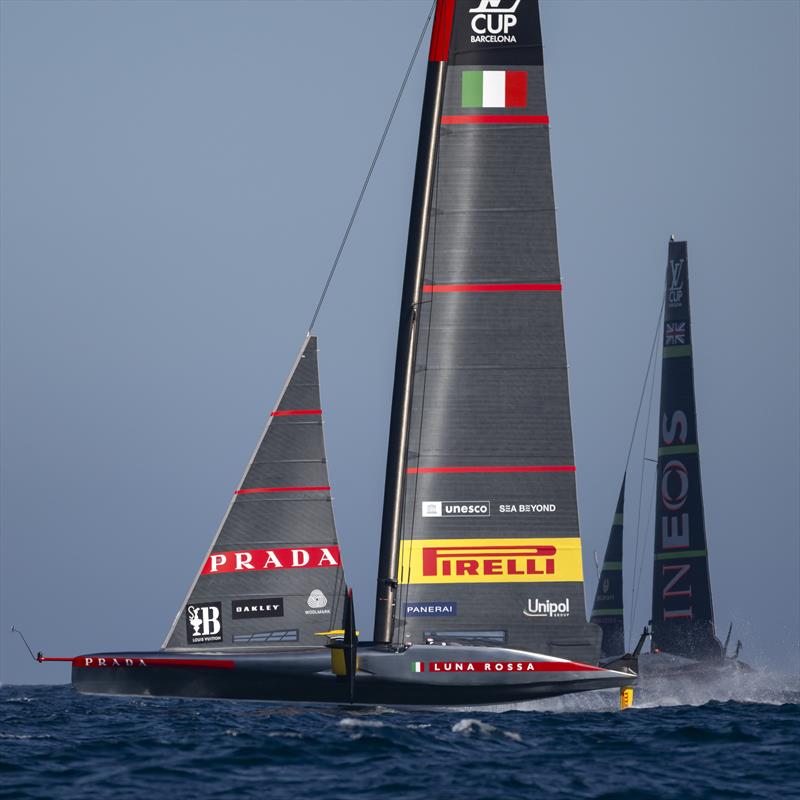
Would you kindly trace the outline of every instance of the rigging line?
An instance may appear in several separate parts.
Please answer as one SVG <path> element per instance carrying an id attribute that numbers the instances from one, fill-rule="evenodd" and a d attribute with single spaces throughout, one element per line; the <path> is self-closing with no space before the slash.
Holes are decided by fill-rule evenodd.
<path id="1" fill-rule="evenodd" d="M 636 414 L 631 438 L 626 458 L 626 469 L 628 467 L 637 429 L 643 401 L 651 368 L 653 368 L 656 345 L 661 327 L 661 319 L 664 309 L 664 295 L 662 294 L 658 316 L 648 361 L 647 369 L 640 396 Z"/>
<path id="2" fill-rule="evenodd" d="M 434 0 L 424 24 L 404 77 L 398 92 L 370 166 L 347 226 L 308 328 L 308 332 L 311 332 L 318 316 L 342 254 L 380 154 L 403 93 L 435 8 L 435 0 Z"/>
<path id="3" fill-rule="evenodd" d="M 655 383 L 656 344 L 661 328 L 661 316 L 664 312 L 664 296 L 662 292 L 661 301 L 656 319 L 656 328 L 653 334 L 653 341 L 650 347 L 650 355 L 647 361 L 647 368 L 642 385 L 642 391 L 639 397 L 639 406 L 636 410 L 636 418 L 633 423 L 633 431 L 631 435 L 631 441 L 628 447 L 628 454 L 625 459 L 625 470 L 627 473 L 630 463 L 633 444 L 636 439 L 636 433 L 639 428 L 639 418 L 642 412 L 642 405 L 647 388 L 647 382 L 650 377 L 650 371 L 653 371 L 651 390 L 652 399 L 652 387 Z M 639 526 L 640 520 L 637 515 L 636 522 L 636 535 L 633 558 L 634 570 L 639 559 Z M 640 474 L 639 497 L 640 510 L 641 508 L 641 476 Z M 647 447 L 647 429 L 644 433 L 644 447 Z M 630 637 L 632 629 L 628 625 L 628 634 Z M 629 620 L 633 612 L 633 607 L 629 612 Z M 631 604 L 633 601 L 633 595 L 631 595 Z M 648 419 L 649 417 L 649 406 L 648 408 Z"/>

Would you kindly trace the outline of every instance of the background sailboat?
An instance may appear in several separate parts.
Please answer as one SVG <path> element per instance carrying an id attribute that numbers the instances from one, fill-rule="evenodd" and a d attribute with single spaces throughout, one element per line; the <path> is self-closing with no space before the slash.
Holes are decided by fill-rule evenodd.
<path id="1" fill-rule="evenodd" d="M 598 578 L 598 582 L 591 614 L 590 621 L 602 629 L 601 655 L 606 658 L 625 654 L 623 578 L 623 552 L 625 481 L 624 476 L 622 483 L 604 557 Z"/>
<path id="2" fill-rule="evenodd" d="M 723 648 L 715 635 L 701 479 L 694 381 L 687 242 L 670 240 L 665 293 L 661 390 L 652 601 L 652 650 L 702 661 L 720 660 Z"/>
<path id="3" fill-rule="evenodd" d="M 726 659 L 730 630 L 724 646 L 717 638 L 715 632 L 699 456 L 699 441 L 695 395 L 687 243 L 673 239 L 669 243 L 667 271 L 664 295 L 664 316 L 660 336 L 662 360 L 659 414 L 657 418 L 658 438 L 652 595 L 650 623 L 652 630 L 651 652 L 640 659 L 644 673 L 675 674 L 702 673 L 704 667 L 717 667 L 732 664 L 740 668 L 746 666 L 737 661 L 740 644 L 733 659 Z M 622 561 L 624 480 L 591 618 L 604 628 L 604 646 L 607 636 L 623 639 Z M 617 609 L 605 610 L 612 596 Z"/>

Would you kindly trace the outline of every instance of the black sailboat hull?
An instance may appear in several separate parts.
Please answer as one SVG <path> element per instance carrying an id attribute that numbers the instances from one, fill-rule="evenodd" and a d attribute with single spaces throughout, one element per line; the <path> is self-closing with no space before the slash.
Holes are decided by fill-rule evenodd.
<path id="1" fill-rule="evenodd" d="M 201 655 L 160 652 L 92 654 L 73 658 L 72 683 L 81 693 L 327 703 L 351 703 L 382 705 L 474 705 L 517 702 L 591 690 L 613 688 L 633 684 L 637 676 L 520 651 L 497 648 L 416 646 L 401 652 L 366 648 L 359 649 L 359 669 L 351 701 L 348 680 L 332 673 L 330 651 L 322 648 L 253 654 L 206 653 Z"/>

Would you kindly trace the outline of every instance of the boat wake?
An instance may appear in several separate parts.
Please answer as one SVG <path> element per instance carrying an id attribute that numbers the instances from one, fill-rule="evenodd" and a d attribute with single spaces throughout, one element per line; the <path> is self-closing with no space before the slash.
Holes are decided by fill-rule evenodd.
<path id="1" fill-rule="evenodd" d="M 713 702 L 732 702 L 773 705 L 800 704 L 800 677 L 764 670 L 760 671 L 728 673 L 702 682 L 688 677 L 648 678 L 636 687 L 634 709 L 645 709 L 680 706 L 700 706 Z M 516 711 L 559 713 L 616 712 L 619 706 L 618 690 L 608 690 L 569 695 L 542 700 L 482 707 L 482 711 L 493 713 Z"/>

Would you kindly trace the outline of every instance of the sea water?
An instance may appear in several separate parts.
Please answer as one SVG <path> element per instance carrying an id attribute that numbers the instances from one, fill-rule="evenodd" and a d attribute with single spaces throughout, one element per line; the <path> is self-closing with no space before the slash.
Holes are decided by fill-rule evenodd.
<path id="1" fill-rule="evenodd" d="M 504 708 L 443 710 L 305 706 L 253 702 L 83 696 L 68 686 L 7 686 L 0 688 L 0 798 L 146 798 L 249 798 L 335 800 L 339 798 L 429 798 L 433 800 L 471 800 L 517 798 L 681 798 L 800 798 L 800 687 L 795 679 L 759 673 L 731 677 L 724 685 L 653 684 L 638 693 L 635 708 L 618 712 L 616 692 L 599 692 Z"/>

